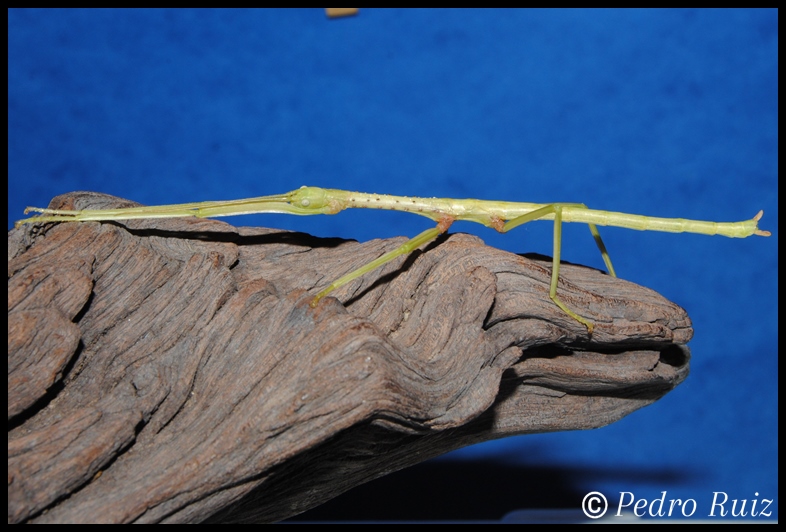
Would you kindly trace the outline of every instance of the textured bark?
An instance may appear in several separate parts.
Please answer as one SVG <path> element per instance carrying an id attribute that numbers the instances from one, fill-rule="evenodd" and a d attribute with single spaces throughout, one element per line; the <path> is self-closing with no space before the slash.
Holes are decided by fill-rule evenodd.
<path id="1" fill-rule="evenodd" d="M 48 224 L 12 230 L 8 237 L 8 522 L 123 522 L 274 521 L 295 515 L 366 481 L 469 444 L 516 434 L 600 427 L 658 399 L 687 377 L 691 326 L 685 311 L 652 291 L 586 267 L 563 265 L 559 293 L 568 305 L 597 324 L 593 337 L 549 300 L 550 260 L 519 256 L 484 246 L 478 238 L 456 233 L 350 283 L 312 309 L 308 303 L 317 289 L 400 244 L 404 239 L 351 242 L 263 228 L 239 228 L 214 220 L 173 219 L 125 222 Z M 75 193 L 54 198 L 52 208 L 97 208 L 133 205 L 125 200 L 91 193 Z"/>

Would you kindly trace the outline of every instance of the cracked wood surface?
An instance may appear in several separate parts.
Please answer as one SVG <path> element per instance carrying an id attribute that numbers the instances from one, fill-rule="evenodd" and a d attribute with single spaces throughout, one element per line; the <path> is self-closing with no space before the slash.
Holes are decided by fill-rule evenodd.
<path id="1" fill-rule="evenodd" d="M 8 232 L 8 521 L 13 522 L 128 522 L 275 521 L 298 514 L 364 482 L 466 445 L 516 434 L 601 427 L 659 399 L 687 377 L 691 323 L 684 310 L 650 290 L 585 267 L 563 264 L 558 292 L 565 303 L 597 324 L 593 337 L 549 300 L 550 259 L 520 256 L 487 247 L 476 237 L 455 233 L 347 284 L 311 310 L 309 299 L 331 281 L 401 244 L 402 238 L 359 243 L 264 228 L 235 227 L 215 220 L 174 219 L 30 225 Z M 72 193 L 55 198 L 50 207 L 73 209 L 130 206 L 132 202 L 94 193 Z"/>

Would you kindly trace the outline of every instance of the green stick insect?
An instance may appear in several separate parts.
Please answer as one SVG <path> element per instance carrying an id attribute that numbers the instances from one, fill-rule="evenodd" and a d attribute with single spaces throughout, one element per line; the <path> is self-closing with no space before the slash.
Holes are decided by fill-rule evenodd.
<path id="1" fill-rule="evenodd" d="M 299 189 L 283 194 L 228 201 L 213 201 L 168 205 L 99 210 L 63 210 L 28 207 L 24 214 L 32 212 L 40 214 L 17 222 L 16 227 L 28 223 L 88 221 L 110 221 L 134 219 L 189 217 L 205 218 L 263 213 L 282 213 L 300 215 L 335 214 L 345 209 L 358 208 L 392 210 L 416 213 L 437 222 L 437 226 L 424 231 L 393 250 L 336 280 L 319 292 L 309 304 L 315 308 L 320 300 L 334 290 L 402 255 L 406 255 L 446 232 L 454 221 L 461 220 L 479 223 L 503 233 L 533 220 L 553 220 L 553 264 L 549 295 L 553 302 L 568 315 L 585 326 L 591 336 L 594 324 L 567 307 L 557 296 L 561 250 L 562 222 L 580 222 L 588 225 L 610 274 L 616 277 L 610 258 L 596 226 L 613 226 L 645 231 L 682 232 L 743 238 L 755 235 L 770 236 L 771 232 L 758 229 L 757 225 L 763 214 L 762 210 L 750 220 L 738 222 L 715 222 L 645 216 L 590 209 L 585 204 L 571 203 L 557 203 L 545 204 L 467 199 L 425 198 L 364 193 L 304 186 Z"/>

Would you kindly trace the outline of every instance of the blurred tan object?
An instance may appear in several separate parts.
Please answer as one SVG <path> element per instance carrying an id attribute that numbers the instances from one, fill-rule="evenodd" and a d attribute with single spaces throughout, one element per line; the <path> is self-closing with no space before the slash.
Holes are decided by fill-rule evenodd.
<path id="1" fill-rule="evenodd" d="M 357 15 L 359 8 L 325 8 L 326 13 L 329 18 L 335 18 L 351 16 Z"/>

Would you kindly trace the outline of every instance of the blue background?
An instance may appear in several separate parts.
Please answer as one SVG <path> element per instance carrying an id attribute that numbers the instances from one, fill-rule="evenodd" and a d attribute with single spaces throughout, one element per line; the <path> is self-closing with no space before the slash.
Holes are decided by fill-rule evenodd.
<path id="1" fill-rule="evenodd" d="M 328 20 L 322 10 L 11 10 L 8 14 L 8 224 L 21 217 L 25 205 L 46 206 L 54 195 L 74 190 L 100 191 L 150 204 L 237 198 L 277 193 L 308 185 L 395 194 L 547 202 L 582 202 L 599 209 L 719 221 L 739 221 L 765 209 L 761 227 L 774 231 L 771 239 L 732 240 L 720 237 L 647 233 L 610 228 L 602 231 L 619 276 L 654 289 L 687 309 L 695 326 L 690 378 L 661 401 L 601 430 L 516 437 L 467 448 L 356 489 L 309 516 L 316 519 L 496 519 L 519 508 L 578 507 L 584 492 L 598 489 L 614 501 L 626 490 L 641 498 L 694 498 L 700 505 L 695 517 L 707 517 L 713 491 L 725 491 L 731 499 L 774 499 L 772 518 L 777 518 L 778 481 L 777 332 L 778 15 L 776 10 L 586 10 L 454 11 L 369 9 L 352 18 Z M 263 225 L 360 240 L 416 234 L 430 225 L 426 219 L 400 213 L 357 211 L 330 217 L 257 216 L 227 220 L 238 225 Z M 476 224 L 456 223 L 451 230 L 473 232 L 491 245 L 512 251 L 551 254 L 551 225 L 532 223 L 504 236 Z M 565 227 L 563 259 L 602 268 L 603 264 L 585 227 Z"/>

